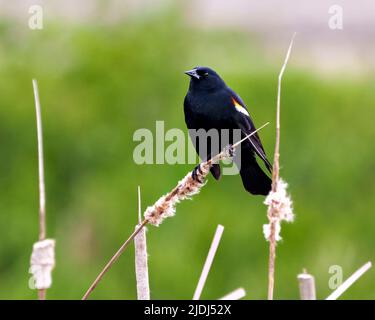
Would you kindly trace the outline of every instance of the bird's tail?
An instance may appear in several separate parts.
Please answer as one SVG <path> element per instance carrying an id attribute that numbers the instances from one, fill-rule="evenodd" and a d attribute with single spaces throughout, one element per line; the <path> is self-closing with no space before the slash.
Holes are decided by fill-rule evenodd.
<path id="1" fill-rule="evenodd" d="M 252 152 L 247 148 L 242 148 L 241 152 L 243 161 L 241 161 L 240 175 L 242 179 L 243 185 L 246 190 L 252 194 L 257 195 L 268 195 L 271 189 L 272 182 L 270 178 L 268 177 L 257 163 L 253 154 L 245 154 Z"/>

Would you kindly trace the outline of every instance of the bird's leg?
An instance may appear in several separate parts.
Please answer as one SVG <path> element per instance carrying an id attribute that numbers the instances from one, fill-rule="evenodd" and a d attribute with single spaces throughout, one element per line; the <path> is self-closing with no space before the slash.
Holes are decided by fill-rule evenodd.
<path id="1" fill-rule="evenodd" d="M 200 183 L 204 183 L 198 178 L 200 177 L 198 176 L 202 174 L 201 165 L 199 164 L 193 169 L 192 174 L 192 176 L 193 180 L 194 180 Z M 199 173 L 199 175 L 197 174 Z"/>

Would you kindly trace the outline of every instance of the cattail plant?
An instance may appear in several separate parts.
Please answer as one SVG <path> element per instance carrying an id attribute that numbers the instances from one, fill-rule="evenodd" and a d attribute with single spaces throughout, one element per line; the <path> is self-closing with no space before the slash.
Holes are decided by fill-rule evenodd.
<path id="1" fill-rule="evenodd" d="M 299 284 L 300 296 L 301 300 L 316 300 L 315 277 L 308 273 L 307 272 L 305 268 L 302 273 L 297 276 L 297 277 Z"/>
<path id="2" fill-rule="evenodd" d="M 55 264 L 55 256 L 54 252 L 55 244 L 55 240 L 51 239 L 46 239 L 46 211 L 45 207 L 46 199 L 45 194 L 44 171 L 43 144 L 42 124 L 41 111 L 38 89 L 37 81 L 34 79 L 32 80 L 34 93 L 36 115 L 37 131 L 38 151 L 39 185 L 39 241 L 34 244 L 30 262 L 31 265 L 30 270 L 33 276 L 35 288 L 38 289 L 38 294 L 39 300 L 46 300 L 46 290 L 51 286 L 52 282 L 51 272 Z"/>
<path id="3" fill-rule="evenodd" d="M 212 263 L 219 245 L 224 229 L 223 225 L 218 225 L 210 248 L 203 269 L 196 289 L 193 298 L 193 300 L 199 300 L 202 292 L 209 273 Z"/>
<path id="4" fill-rule="evenodd" d="M 129 244 L 147 224 L 151 224 L 155 226 L 159 226 L 165 218 L 172 217 L 175 213 L 175 206 L 181 201 L 190 198 L 199 192 L 201 188 L 205 185 L 206 179 L 213 164 L 223 160 L 231 159 L 232 158 L 236 148 L 244 141 L 269 124 L 267 123 L 262 126 L 231 146 L 224 148 L 222 152 L 210 159 L 199 164 L 195 180 L 190 171 L 177 185 L 174 189 L 157 200 L 155 204 L 147 208 L 144 214 L 144 219 L 126 241 L 122 245 L 101 271 L 84 295 L 82 299 L 86 300 L 101 280 L 105 274 L 122 254 Z"/>
<path id="5" fill-rule="evenodd" d="M 198 284 L 194 293 L 193 300 L 199 300 L 209 273 L 217 250 L 224 230 L 224 228 L 222 225 L 218 225 L 213 239 L 204 265 L 199 279 Z M 218 299 L 221 300 L 238 300 L 243 298 L 247 294 L 243 288 L 239 288 Z"/>
<path id="6" fill-rule="evenodd" d="M 243 288 L 239 288 L 222 297 L 218 300 L 239 300 L 245 297 L 246 296 L 246 292 Z"/>
<path id="7" fill-rule="evenodd" d="M 138 300 L 150 300 L 149 276 L 148 271 L 148 260 L 147 249 L 146 232 L 146 228 L 144 228 L 134 237 L 135 251 L 135 268 L 137 287 L 137 294 Z M 138 224 L 136 228 L 140 225 L 142 221 L 141 212 L 141 193 L 139 185 L 138 187 Z"/>
<path id="8" fill-rule="evenodd" d="M 268 279 L 268 299 L 273 300 L 274 282 L 275 259 L 276 255 L 276 242 L 280 240 L 281 221 L 285 221 L 289 222 L 293 221 L 294 215 L 293 217 L 292 202 L 290 196 L 286 193 L 287 184 L 280 178 L 279 173 L 280 168 L 279 164 L 280 152 L 280 108 L 281 86 L 281 80 L 289 58 L 293 44 L 295 34 L 294 34 L 290 43 L 284 63 L 279 74 L 278 81 L 277 106 L 276 125 L 276 139 L 274 157 L 272 180 L 272 189 L 266 198 L 264 203 L 268 206 L 267 215 L 269 223 L 263 226 L 263 230 L 266 240 L 269 241 L 269 256 Z"/>

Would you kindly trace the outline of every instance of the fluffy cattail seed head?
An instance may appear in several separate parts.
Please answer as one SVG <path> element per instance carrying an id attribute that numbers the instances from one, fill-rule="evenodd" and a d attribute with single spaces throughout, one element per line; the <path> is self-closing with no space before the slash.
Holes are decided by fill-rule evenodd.
<path id="1" fill-rule="evenodd" d="M 281 221 L 292 222 L 294 219 L 291 196 L 287 194 L 287 183 L 280 178 L 277 182 L 276 187 L 276 191 L 270 191 L 264 202 L 268 206 L 267 215 L 270 223 L 263 226 L 263 232 L 265 237 L 268 242 L 270 237 L 271 231 L 271 223 L 275 223 L 275 240 L 277 241 L 281 240 L 280 232 L 281 230 Z"/>

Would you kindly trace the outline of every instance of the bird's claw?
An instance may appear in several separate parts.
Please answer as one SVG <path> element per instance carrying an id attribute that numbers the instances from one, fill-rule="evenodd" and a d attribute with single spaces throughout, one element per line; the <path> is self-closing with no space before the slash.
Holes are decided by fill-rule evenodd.
<path id="1" fill-rule="evenodd" d="M 203 182 L 199 179 L 199 175 L 202 175 L 202 171 L 199 163 L 193 170 L 192 172 L 192 176 L 193 180 L 197 181 L 197 182 L 201 183 Z"/>
<path id="2" fill-rule="evenodd" d="M 232 144 L 229 144 L 229 145 L 225 147 L 224 151 L 225 151 L 227 159 L 228 158 L 233 158 L 235 155 L 235 149 Z"/>

